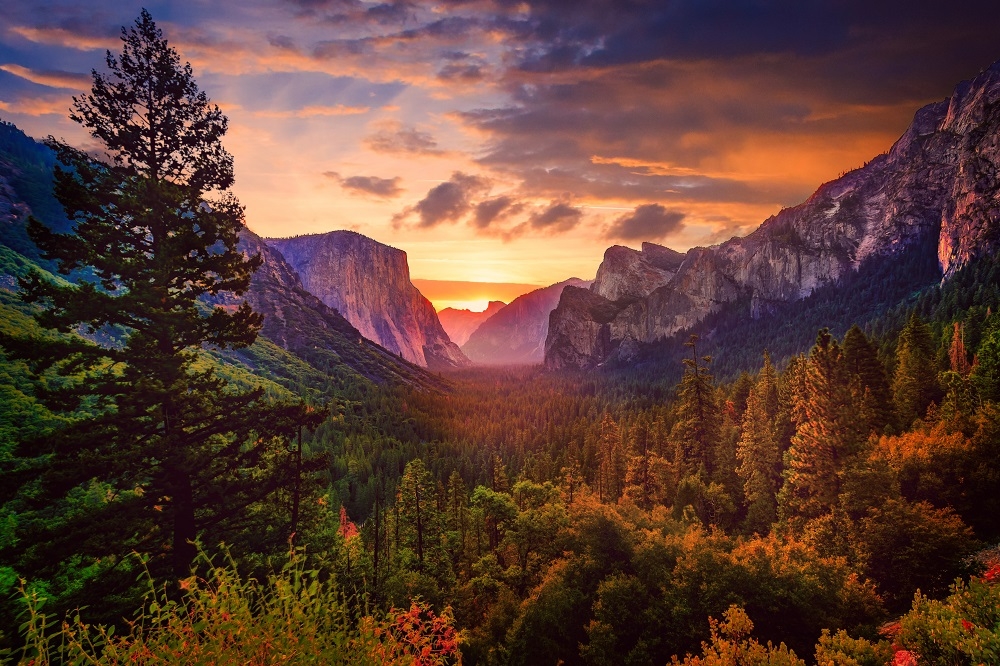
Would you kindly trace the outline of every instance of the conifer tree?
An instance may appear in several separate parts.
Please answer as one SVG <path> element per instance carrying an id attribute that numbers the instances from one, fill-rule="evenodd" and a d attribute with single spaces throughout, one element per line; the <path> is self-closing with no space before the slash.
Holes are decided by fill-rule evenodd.
<path id="1" fill-rule="evenodd" d="M 879 358 L 877 349 L 860 328 L 855 323 L 844 337 L 843 352 L 848 371 L 858 379 L 859 394 L 863 397 L 867 394 L 863 408 L 864 413 L 871 414 L 868 425 L 870 430 L 880 433 L 892 419 L 892 396 L 884 366 Z"/>
<path id="2" fill-rule="evenodd" d="M 964 328 L 961 323 L 956 321 L 953 325 L 953 331 L 952 340 L 949 350 L 949 359 L 951 371 L 959 374 L 965 379 L 971 374 L 973 367 L 968 357 L 968 353 L 965 346 L 965 337 Z"/>
<path id="3" fill-rule="evenodd" d="M 453 568 L 457 573 L 461 568 L 470 522 L 468 503 L 468 488 L 457 470 L 450 475 L 447 488 L 447 501 L 445 526 L 449 551 L 451 555 Z"/>
<path id="4" fill-rule="evenodd" d="M 972 374 L 972 379 L 981 399 L 1000 402 L 1000 315 L 993 315 L 977 349 L 977 361 Z"/>
<path id="5" fill-rule="evenodd" d="M 779 507 L 784 518 L 814 518 L 826 513 L 836 504 L 840 490 L 841 473 L 848 459 L 858 452 L 866 434 L 857 419 L 858 407 L 851 390 L 851 381 L 840 346 L 826 328 L 818 333 L 817 341 L 806 362 L 801 387 L 795 398 L 794 415 L 796 430 L 786 457 L 784 484 L 779 497 Z"/>
<path id="6" fill-rule="evenodd" d="M 914 310 L 900 334 L 897 350 L 897 367 L 892 389 L 900 424 L 905 428 L 909 427 L 915 419 L 922 418 L 931 402 L 939 398 L 940 390 L 938 385 L 935 352 L 932 334 L 929 326 L 921 320 Z"/>
<path id="7" fill-rule="evenodd" d="M 417 557 L 416 567 L 418 571 L 437 573 L 442 562 L 441 553 L 441 516 L 438 510 L 435 480 L 420 458 L 407 462 L 398 492 L 397 503 L 399 510 L 399 530 L 398 547 L 409 548 Z"/>
<path id="8" fill-rule="evenodd" d="M 640 415 L 631 429 L 630 436 L 631 451 L 624 480 L 624 496 L 630 499 L 638 506 L 647 510 L 663 502 L 663 477 L 665 473 L 666 463 L 656 452 L 656 447 L 653 441 L 653 429 L 650 423 L 648 413 Z"/>
<path id="9" fill-rule="evenodd" d="M 776 494 L 780 478 L 778 470 L 779 454 L 772 430 L 772 424 L 767 414 L 765 396 L 768 390 L 768 380 L 773 381 L 773 375 L 769 378 L 763 374 L 757 385 L 750 391 L 742 421 L 742 430 L 737 452 L 739 463 L 737 471 L 744 484 L 744 495 L 748 506 L 747 523 L 750 530 L 765 534 L 776 517 Z"/>
<path id="10" fill-rule="evenodd" d="M 769 352 L 765 350 L 763 354 L 764 363 L 757 380 L 756 387 L 759 399 L 762 403 L 762 407 L 769 422 L 773 423 L 778 414 L 780 406 L 780 397 L 776 370 L 772 362 Z"/>
<path id="11" fill-rule="evenodd" d="M 290 434 L 299 423 L 316 424 L 321 414 L 307 415 L 303 406 L 268 407 L 260 390 L 240 391 L 195 363 L 202 347 L 239 348 L 253 343 L 262 321 L 245 303 L 234 311 L 205 308 L 198 299 L 224 292 L 243 293 L 261 260 L 237 251 L 238 234 L 243 227 L 243 208 L 228 189 L 233 184 L 233 162 L 221 143 L 228 120 L 196 85 L 189 63 L 184 65 L 144 9 L 132 27 L 122 30 L 123 51 L 119 57 L 106 53 L 107 74 L 94 71 L 92 92 L 74 98 L 72 117 L 104 146 L 107 162 L 50 138 L 47 142 L 62 163 L 55 174 L 55 195 L 74 224 L 73 234 L 57 234 L 31 219 L 28 232 L 47 258 L 54 260 L 64 275 L 80 270 L 87 277 L 75 284 L 55 284 L 35 273 L 22 282 L 23 300 L 43 306 L 36 318 L 43 326 L 67 333 L 80 330 L 117 336 L 115 344 L 96 345 L 68 335 L 58 341 L 2 340 L 10 352 L 63 379 L 39 384 L 38 395 L 52 407 L 86 415 L 52 436 L 22 444 L 20 455 L 35 461 L 19 472 L 33 486 L 34 507 L 24 507 L 22 524 L 29 539 L 47 546 L 25 551 L 41 563 L 76 553 L 99 558 L 137 551 L 172 555 L 174 575 L 186 577 L 199 533 L 237 517 L 245 506 L 273 490 L 277 480 L 264 474 L 266 444 L 276 436 Z M 107 503 L 66 521 L 45 519 L 69 493 L 93 479 L 107 489 Z"/>
<path id="12" fill-rule="evenodd" d="M 692 357 L 684 360 L 685 370 L 678 392 L 678 407 L 677 420 L 672 431 L 672 438 L 676 445 L 675 464 L 679 465 L 683 475 L 697 473 L 703 468 L 710 476 L 713 469 L 712 454 L 719 437 L 720 417 L 712 376 L 709 370 L 710 356 L 699 357 L 697 353 L 698 336 L 693 334 L 685 345 L 691 348 Z"/>
<path id="13" fill-rule="evenodd" d="M 621 493 L 625 470 L 625 459 L 621 435 L 619 427 L 609 413 L 605 413 L 600 426 L 600 437 L 598 453 L 598 461 L 597 480 L 599 499 L 603 501 L 612 501 L 617 500 Z"/>

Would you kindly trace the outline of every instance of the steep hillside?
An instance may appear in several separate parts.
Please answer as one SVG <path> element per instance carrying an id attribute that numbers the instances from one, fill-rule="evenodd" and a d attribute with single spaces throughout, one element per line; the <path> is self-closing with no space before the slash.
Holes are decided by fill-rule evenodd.
<path id="1" fill-rule="evenodd" d="M 466 343 L 471 335 L 478 329 L 480 325 L 507 305 L 501 301 L 490 301 L 487 308 L 481 312 L 477 312 L 463 309 L 445 308 L 437 313 L 442 326 L 452 341 L 460 347 Z"/>
<path id="2" fill-rule="evenodd" d="M 950 98 L 920 109 L 906 132 L 889 151 L 864 166 L 820 187 L 806 202 L 770 218 L 750 235 L 711 247 L 690 249 L 677 264 L 675 255 L 658 250 L 638 252 L 610 247 L 588 297 L 569 289 L 552 315 L 544 360 L 549 369 L 596 367 L 613 355 L 622 360 L 641 347 L 690 328 L 727 304 L 748 300 L 754 318 L 768 317 L 785 303 L 802 299 L 821 287 L 834 284 L 857 271 L 864 262 L 892 262 L 910 248 L 925 248 L 936 260 L 923 280 L 947 279 L 975 258 L 1000 249 L 1000 184 L 995 176 L 1000 170 L 1000 62 L 971 81 L 960 84 Z"/>
<path id="3" fill-rule="evenodd" d="M 520 296 L 487 320 L 471 335 L 462 349 L 473 362 L 483 364 L 518 364 L 543 362 L 544 346 L 549 324 L 549 315 L 555 307 L 564 288 L 587 287 L 591 283 L 575 278 L 567 280 Z"/>
<path id="4" fill-rule="evenodd" d="M 411 284 L 405 252 L 385 245 L 352 231 L 335 231 L 330 233 L 283 239 L 268 239 L 267 243 L 279 252 L 298 274 L 304 287 L 328 306 L 337 310 L 365 336 L 409 361 L 431 369 L 445 369 L 467 366 L 469 361 L 445 332 L 431 303 Z"/>
<path id="5" fill-rule="evenodd" d="M 333 373 L 343 366 L 377 383 L 400 382 L 411 385 L 441 388 L 443 384 L 433 375 L 368 340 L 342 316 L 304 288 L 297 274 L 279 253 L 250 231 L 244 230 L 239 247 L 248 254 L 261 254 L 265 261 L 252 278 L 250 289 L 245 296 L 256 311 L 264 315 L 262 337 L 326 373 Z M 236 354 L 252 367 L 259 365 L 251 348 Z M 241 299 L 228 295 L 214 303 L 235 307 Z"/>

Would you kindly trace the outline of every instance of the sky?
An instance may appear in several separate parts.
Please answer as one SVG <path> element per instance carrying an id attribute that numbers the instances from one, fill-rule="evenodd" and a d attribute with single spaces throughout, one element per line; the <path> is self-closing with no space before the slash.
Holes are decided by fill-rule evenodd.
<path id="1" fill-rule="evenodd" d="M 105 51 L 121 52 L 120 32 L 145 6 L 183 60 L 191 62 L 198 84 L 231 120 L 223 145 L 235 156 L 236 192 L 254 233 L 280 237 L 349 228 L 407 252 L 411 274 L 435 305 L 483 309 L 490 298 L 508 301 L 521 292 L 574 277 L 593 279 L 606 247 L 653 241 L 681 251 L 747 234 L 772 214 L 806 199 L 820 185 L 888 150 L 920 106 L 947 97 L 955 86 L 1000 59 L 1000 1 L 963 0 L 949 2 L 674 0 L 240 0 L 114 0 L 5 0 L 0 22 L 0 116 L 35 137 L 53 135 L 85 148 L 94 141 L 67 117 L 73 95 L 89 90 L 92 69 L 102 69 Z"/>

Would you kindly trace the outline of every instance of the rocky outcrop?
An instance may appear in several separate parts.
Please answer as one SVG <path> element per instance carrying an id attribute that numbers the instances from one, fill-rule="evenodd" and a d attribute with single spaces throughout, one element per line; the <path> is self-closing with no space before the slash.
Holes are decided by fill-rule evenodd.
<path id="1" fill-rule="evenodd" d="M 520 296 L 480 325 L 461 349 L 473 362 L 483 364 L 535 364 L 543 361 L 550 314 L 557 304 L 564 289 L 575 288 L 586 289 L 592 282 L 572 278 L 567 280 Z"/>
<path id="2" fill-rule="evenodd" d="M 444 330 L 431 303 L 411 284 L 405 252 L 382 244 L 353 231 L 335 231 L 324 234 L 302 236 L 285 239 L 267 239 L 267 243 L 279 252 L 298 274 L 304 287 L 328 306 L 337 310 L 366 337 L 409 361 L 434 370 L 461 367 L 469 364 L 468 359 L 450 339 Z"/>
<path id="3" fill-rule="evenodd" d="M 605 253 L 604 258 L 591 288 L 595 293 L 611 301 L 644 297 L 659 287 L 667 284 L 676 273 L 683 260 L 684 255 L 668 248 L 650 243 L 643 243 L 641 252 L 622 246 L 612 246 Z"/>
<path id="4" fill-rule="evenodd" d="M 234 310 L 245 299 L 263 318 L 262 337 L 318 367 L 329 369 L 334 365 L 341 365 L 377 383 L 402 383 L 420 388 L 440 390 L 443 386 L 439 379 L 425 370 L 402 359 L 378 345 L 364 339 L 360 332 L 339 313 L 304 288 L 297 273 L 276 250 L 270 247 L 259 237 L 245 229 L 240 236 L 239 249 L 249 256 L 260 254 L 263 260 L 261 266 L 253 275 L 248 291 L 240 297 L 226 291 L 217 297 L 204 299 L 210 304 Z M 238 350 L 235 354 L 239 360 L 252 368 L 255 362 L 251 356 Z"/>
<path id="5" fill-rule="evenodd" d="M 478 328 L 483 323 L 507 305 L 501 301 L 490 301 L 485 311 L 479 312 L 463 309 L 448 308 L 438 311 L 438 317 L 445 331 L 453 342 L 461 347 Z"/>
<path id="6" fill-rule="evenodd" d="M 803 298 L 822 285 L 835 282 L 868 259 L 888 259 L 912 245 L 936 244 L 941 276 L 946 279 L 975 257 L 1000 250 L 1000 62 L 971 81 L 960 84 L 949 99 L 920 108 L 906 132 L 889 151 L 856 170 L 820 187 L 807 201 L 767 219 L 754 233 L 707 248 L 694 248 L 683 255 L 646 243 L 641 252 L 617 246 L 609 248 L 588 297 L 568 289 L 552 315 L 544 359 L 548 368 L 592 367 L 603 363 L 622 346 L 653 342 L 691 326 L 725 304 L 748 297 L 754 316 L 765 316 L 774 304 Z"/>

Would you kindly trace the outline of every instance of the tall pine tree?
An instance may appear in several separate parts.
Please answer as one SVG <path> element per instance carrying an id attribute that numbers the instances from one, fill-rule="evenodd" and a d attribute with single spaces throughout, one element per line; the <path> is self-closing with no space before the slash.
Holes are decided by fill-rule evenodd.
<path id="1" fill-rule="evenodd" d="M 765 397 L 768 390 L 768 382 L 763 373 L 761 379 L 749 394 L 742 421 L 741 436 L 737 450 L 739 465 L 737 471 L 744 484 L 744 494 L 747 504 L 747 528 L 765 535 L 776 518 L 776 494 L 780 478 L 778 469 L 779 451 L 773 435 L 772 422 L 768 417 Z M 769 379 L 773 383 L 773 372 Z"/>
<path id="2" fill-rule="evenodd" d="M 857 378 L 859 393 L 863 400 L 862 411 L 868 418 L 868 428 L 880 434 L 892 419 L 892 396 L 884 366 L 879 358 L 877 349 L 860 328 L 855 323 L 845 335 L 843 346 L 844 359 L 850 373 Z"/>
<path id="3" fill-rule="evenodd" d="M 63 332 L 109 332 L 117 341 L 100 346 L 67 334 L 60 342 L 5 339 L 3 344 L 50 378 L 38 386 L 39 398 L 74 415 L 73 423 L 59 432 L 21 445 L 19 470 L 6 480 L 32 489 L 20 509 L 22 550 L 19 566 L 27 571 L 77 554 L 109 563 L 133 549 L 154 555 L 151 565 L 172 560 L 174 576 L 185 577 L 195 553 L 193 541 L 205 531 L 224 536 L 224 524 L 243 522 L 243 508 L 267 495 L 283 479 L 268 472 L 266 462 L 284 454 L 268 453 L 268 444 L 292 432 L 298 423 L 315 424 L 322 414 L 308 415 L 303 405 L 269 406 L 260 390 L 237 390 L 197 361 L 203 347 L 238 348 L 253 343 L 262 320 L 246 303 L 233 311 L 206 308 L 198 299 L 224 292 L 243 293 L 261 260 L 237 251 L 238 234 L 243 227 L 243 208 L 228 189 L 233 183 L 233 162 L 221 143 L 228 120 L 197 86 L 190 68 L 169 45 L 145 9 L 132 27 L 122 30 L 123 51 L 119 57 L 107 52 L 107 74 L 94 71 L 92 92 L 75 98 L 71 118 L 88 129 L 110 159 L 104 161 L 50 138 L 48 142 L 62 165 L 55 175 L 55 194 L 74 224 L 73 234 L 57 234 L 31 219 L 28 233 L 64 275 L 79 271 L 90 277 L 75 284 L 55 284 L 35 273 L 22 282 L 23 300 L 43 306 L 36 319 L 44 326 Z M 52 517 L 59 507 L 72 507 L 72 496 L 88 485 L 101 488 L 105 499 L 85 512 Z"/>
<path id="4" fill-rule="evenodd" d="M 921 320 L 914 310 L 900 334 L 896 352 L 897 364 L 895 376 L 892 387 L 895 403 L 901 426 L 905 429 L 909 427 L 915 419 L 923 418 L 930 403 L 940 398 L 940 389 L 937 379 L 938 372 L 932 333 L 929 326 Z"/>
<path id="5" fill-rule="evenodd" d="M 851 377 L 844 360 L 841 347 L 827 329 L 819 331 L 816 343 L 806 362 L 802 382 L 795 398 L 793 418 L 797 427 L 786 456 L 785 479 L 779 498 L 780 514 L 786 518 L 814 518 L 829 512 L 836 503 L 840 492 L 841 474 L 847 461 L 857 453 L 867 434 L 857 418 L 858 406 L 851 388 Z"/>
<path id="6" fill-rule="evenodd" d="M 697 352 L 698 336 L 693 334 L 685 345 L 691 348 L 692 357 L 684 360 L 685 370 L 678 391 L 678 406 L 677 419 L 671 434 L 676 450 L 674 461 L 682 471 L 682 475 L 704 473 L 711 475 L 714 463 L 713 454 L 718 441 L 721 420 L 713 378 L 709 370 L 710 356 L 699 357 Z"/>

